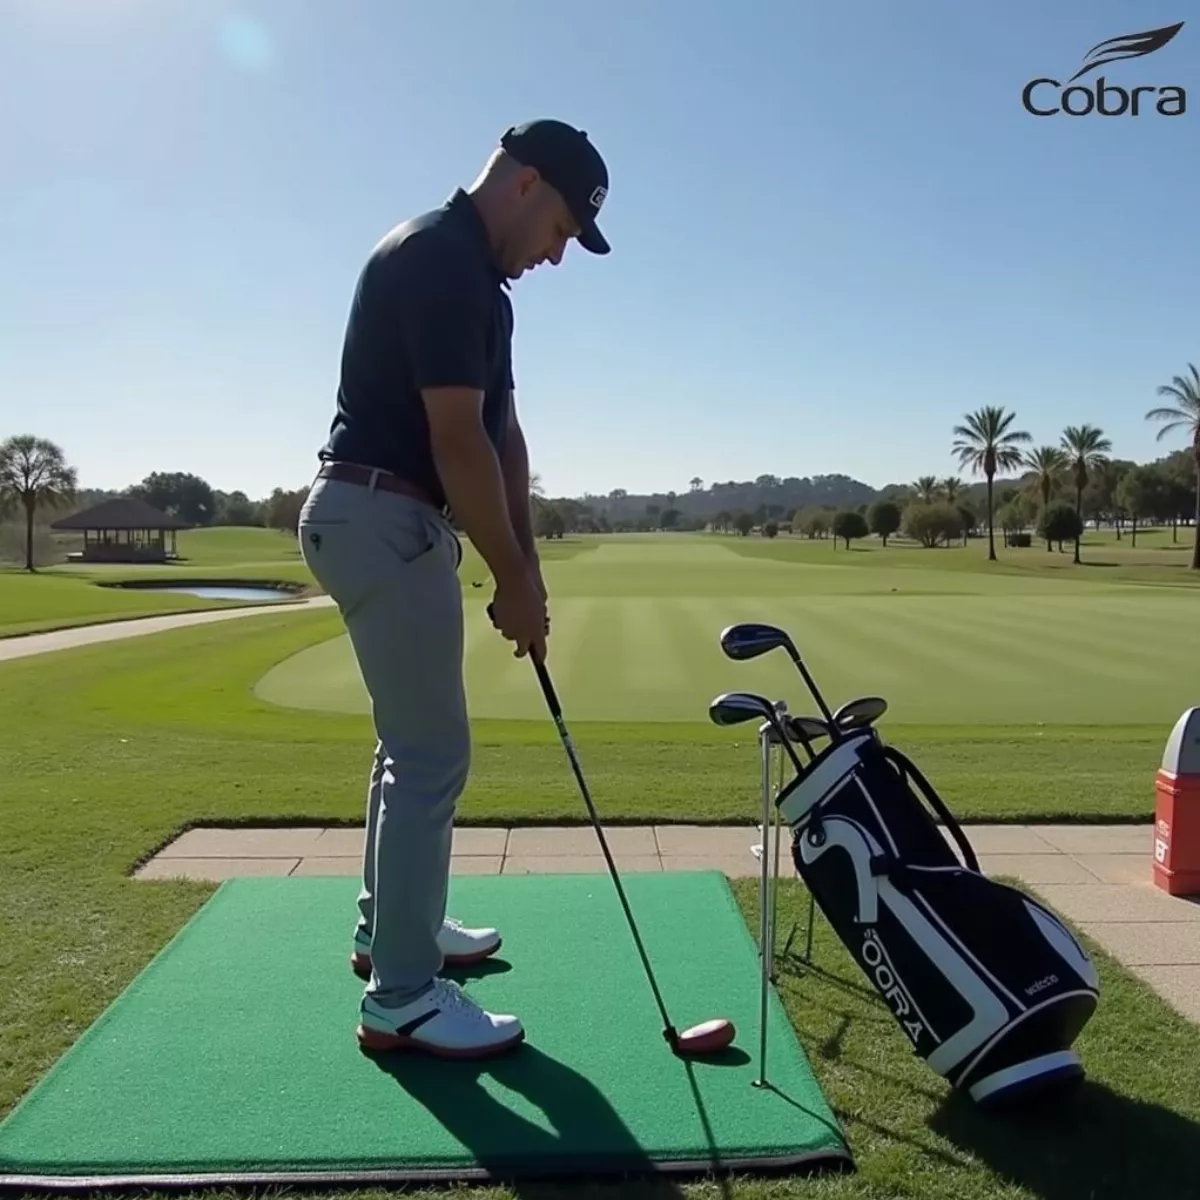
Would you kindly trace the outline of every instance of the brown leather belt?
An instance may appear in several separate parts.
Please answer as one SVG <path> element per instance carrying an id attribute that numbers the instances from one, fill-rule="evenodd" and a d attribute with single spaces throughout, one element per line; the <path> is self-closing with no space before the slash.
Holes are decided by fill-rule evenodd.
<path id="1" fill-rule="evenodd" d="M 357 484 L 414 498 L 432 506 L 441 509 L 426 489 L 386 470 L 373 468 L 349 462 L 328 461 L 322 464 L 318 472 L 318 477 Z"/>

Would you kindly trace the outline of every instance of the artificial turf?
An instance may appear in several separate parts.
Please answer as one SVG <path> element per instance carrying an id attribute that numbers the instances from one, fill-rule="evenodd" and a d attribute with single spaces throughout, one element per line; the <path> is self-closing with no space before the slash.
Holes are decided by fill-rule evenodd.
<path id="1" fill-rule="evenodd" d="M 715 872 L 630 875 L 624 885 L 666 1004 L 680 1030 L 718 1014 L 731 1020 L 741 1036 L 723 1052 L 697 1059 L 674 1056 L 613 887 L 605 874 L 455 877 L 453 908 L 471 920 L 497 923 L 505 939 L 499 955 L 478 967 L 451 972 L 485 1008 L 520 1014 L 528 1035 L 522 1046 L 494 1060 L 457 1063 L 404 1053 L 361 1054 L 352 1038 L 362 986 L 348 969 L 346 948 L 358 884 L 347 878 L 238 879 L 227 882 L 0 1127 L 0 1184 L 52 1187 L 62 1183 L 176 1184 L 202 1176 L 205 1182 L 420 1182 L 486 1178 L 802 1169 L 850 1165 L 844 1138 L 778 999 L 769 993 L 766 1087 L 760 1081 L 759 965 L 756 946 L 724 877 Z"/>

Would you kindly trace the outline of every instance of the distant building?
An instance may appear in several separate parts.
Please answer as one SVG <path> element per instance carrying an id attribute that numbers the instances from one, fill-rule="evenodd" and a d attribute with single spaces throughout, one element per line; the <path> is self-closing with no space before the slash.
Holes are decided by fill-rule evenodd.
<path id="1" fill-rule="evenodd" d="M 177 558 L 176 532 L 190 527 L 188 522 L 164 513 L 139 497 L 119 497 L 52 522 L 51 529 L 62 532 L 83 532 L 83 549 L 68 556 L 71 561 L 106 563 L 147 563 L 164 562 Z"/>

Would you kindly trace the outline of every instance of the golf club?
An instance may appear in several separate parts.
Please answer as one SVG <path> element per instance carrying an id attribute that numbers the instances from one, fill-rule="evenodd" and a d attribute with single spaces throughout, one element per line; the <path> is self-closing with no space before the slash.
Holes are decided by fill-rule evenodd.
<path id="1" fill-rule="evenodd" d="M 714 1018 L 700 1023 L 678 1033 L 672 1025 L 605 837 L 562 714 L 561 707 L 546 666 L 536 655 L 531 655 L 536 673 L 552 716 L 578 782 L 600 844 L 664 1023 L 663 1035 L 675 1054 L 684 1057 L 699 1056 L 716 1053 L 728 1047 L 734 1039 L 736 1029 L 728 1018 Z"/>
<path id="2" fill-rule="evenodd" d="M 736 661 L 743 661 L 758 657 L 780 647 L 786 651 L 804 680 L 826 719 L 832 723 L 833 715 L 816 686 L 790 636 L 777 626 L 759 622 L 746 622 L 725 627 L 720 636 L 720 644 L 726 656 Z"/>
<path id="3" fill-rule="evenodd" d="M 783 717 L 771 702 L 762 696 L 746 692 L 730 692 L 719 695 L 709 705 L 709 715 L 714 724 L 721 726 L 730 726 L 742 723 L 756 717 L 764 717 L 774 729 L 778 739 L 791 758 L 798 772 L 802 772 L 804 767 L 783 727 Z"/>
<path id="4" fill-rule="evenodd" d="M 811 748 L 811 743 L 829 736 L 829 728 L 826 722 L 814 717 L 804 716 L 789 716 L 786 722 L 789 733 L 793 739 L 804 745 L 811 758 L 815 756 Z"/>
<path id="5" fill-rule="evenodd" d="M 833 714 L 834 722 L 841 730 L 846 731 L 870 726 L 887 712 L 888 704 L 884 698 L 877 696 L 868 696 L 846 702 Z"/>

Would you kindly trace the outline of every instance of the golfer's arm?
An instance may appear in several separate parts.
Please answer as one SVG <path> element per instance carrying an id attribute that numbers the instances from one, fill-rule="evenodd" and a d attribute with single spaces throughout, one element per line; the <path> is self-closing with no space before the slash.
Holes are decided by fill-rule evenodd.
<path id="1" fill-rule="evenodd" d="M 517 541 L 524 555 L 528 558 L 535 556 L 536 546 L 533 530 L 529 461 L 527 445 L 514 408 L 510 406 L 511 415 L 508 427 L 502 466 L 510 518 Z"/>
<path id="2" fill-rule="evenodd" d="M 482 422 L 482 392 L 465 388 L 439 388 L 423 391 L 435 464 L 450 507 L 455 518 L 488 565 L 498 586 L 525 573 L 528 566 L 509 514 L 506 483 L 501 464 Z"/>

